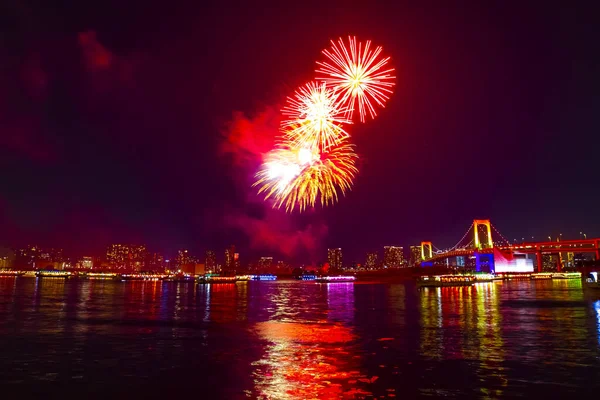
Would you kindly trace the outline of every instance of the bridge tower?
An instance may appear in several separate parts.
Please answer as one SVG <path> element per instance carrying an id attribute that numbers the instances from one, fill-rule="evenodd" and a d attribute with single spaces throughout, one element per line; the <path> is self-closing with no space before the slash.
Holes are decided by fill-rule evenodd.
<path id="1" fill-rule="evenodd" d="M 421 242 L 421 252 L 422 260 L 426 260 L 429 259 L 433 257 L 432 242 Z M 426 258 L 426 253 L 429 256 L 427 257 Z M 428 248 L 427 252 L 426 249 L 426 248 Z"/>
<path id="2" fill-rule="evenodd" d="M 493 242 L 491 232 L 491 225 L 489 220 L 473 220 L 474 238 L 474 245 L 476 249 L 493 248 Z M 479 236 L 479 229 L 478 231 L 479 226 L 483 226 L 486 228 L 487 238 L 486 242 L 482 243 Z"/>

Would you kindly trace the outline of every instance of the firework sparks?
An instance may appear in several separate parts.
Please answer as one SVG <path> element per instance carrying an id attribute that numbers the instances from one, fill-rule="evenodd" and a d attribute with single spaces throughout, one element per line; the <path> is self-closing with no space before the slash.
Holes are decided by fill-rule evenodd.
<path id="1" fill-rule="evenodd" d="M 348 136 L 342 127 L 343 123 L 352 123 L 346 117 L 348 110 L 339 100 L 339 94 L 327 89 L 325 83 L 310 82 L 295 92 L 294 97 L 288 97 L 287 104 L 282 111 L 285 118 L 282 124 L 283 130 L 296 147 L 311 147 L 315 145 L 324 150 L 331 146 L 335 145 Z"/>
<path id="2" fill-rule="evenodd" d="M 349 37 L 349 43 L 347 47 L 341 37 L 336 44 L 332 39 L 330 50 L 322 50 L 328 61 L 316 63 L 321 67 L 315 71 L 318 73 L 317 80 L 323 81 L 328 89 L 341 93 L 340 103 L 346 107 L 348 119 L 352 119 L 354 111 L 358 109 L 360 121 L 365 122 L 367 112 L 372 119 L 377 115 L 374 104 L 384 107 L 391 93 L 395 78 L 391 73 L 395 70 L 389 66 L 390 57 L 380 58 L 383 48 L 379 46 L 373 49 L 370 40 L 364 43 L 358 42 L 355 37 Z"/>
<path id="3" fill-rule="evenodd" d="M 352 145 L 348 143 L 349 135 L 343 128 L 344 124 L 351 124 L 355 109 L 359 115 L 360 121 L 365 122 L 367 114 L 374 119 L 376 115 L 375 106 L 384 107 L 394 85 L 395 77 L 390 74 L 395 70 L 388 66 L 390 58 L 381 57 L 382 47 L 372 48 L 370 40 L 364 43 L 357 42 L 356 38 L 350 37 L 348 47 L 340 37 L 337 43 L 331 40 L 332 48 L 322 51 L 326 58 L 325 62 L 318 62 L 317 81 L 310 82 L 297 90 L 292 97 L 288 97 L 286 106 L 281 110 L 284 118 L 281 124 L 282 143 L 266 155 L 253 185 L 267 199 L 273 199 L 275 208 L 284 207 L 289 213 L 295 209 L 303 211 L 319 202 L 324 206 L 337 202 L 340 194 L 344 195 L 351 187 L 358 170 L 355 165 L 358 158 Z"/>
<path id="4" fill-rule="evenodd" d="M 291 212 L 297 207 L 300 211 L 304 211 L 307 207 L 314 207 L 318 200 L 324 206 L 335 203 L 338 199 L 340 191 L 343 196 L 351 187 L 353 179 L 358 171 L 355 164 L 357 158 L 352 145 L 348 144 L 342 139 L 337 145 L 329 147 L 328 151 L 319 153 L 307 148 L 298 148 L 289 142 L 270 152 L 266 157 L 261 169 L 256 175 L 257 180 L 253 186 L 259 186 L 259 194 L 263 193 L 266 199 L 275 198 L 274 207 L 279 208 L 285 206 L 286 211 Z"/>

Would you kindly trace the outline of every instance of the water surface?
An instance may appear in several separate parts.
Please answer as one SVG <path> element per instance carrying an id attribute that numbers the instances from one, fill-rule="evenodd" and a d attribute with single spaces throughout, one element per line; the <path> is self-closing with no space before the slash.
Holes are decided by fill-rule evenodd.
<path id="1" fill-rule="evenodd" d="M 197 392 L 197 398 L 259 398 L 266 399 L 438 397 L 562 397 L 574 394 L 594 397 L 600 388 L 600 298 L 583 292 L 579 280 L 498 282 L 460 288 L 430 288 L 418 290 L 412 283 L 322 283 L 286 281 L 204 285 L 158 282 L 125 282 L 22 278 L 0 278 L 0 383 L 22 393 L 64 398 L 65 391 L 98 398 L 108 395 L 118 398 L 172 396 Z"/>

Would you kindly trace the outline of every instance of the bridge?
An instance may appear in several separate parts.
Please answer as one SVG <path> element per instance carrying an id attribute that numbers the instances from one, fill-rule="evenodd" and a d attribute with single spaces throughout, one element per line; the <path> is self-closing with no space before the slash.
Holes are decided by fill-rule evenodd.
<path id="1" fill-rule="evenodd" d="M 490 220 L 474 220 L 464 235 L 453 248 L 439 249 L 429 241 L 421 241 L 421 266 L 445 263 L 448 264 L 451 259 L 455 258 L 470 261 L 478 272 L 483 270 L 508 272 L 512 270 L 516 272 L 524 272 L 528 267 L 527 254 L 535 254 L 538 273 L 543 271 L 543 255 L 556 255 L 556 270 L 561 271 L 563 267 L 562 253 L 593 253 L 596 260 L 600 260 L 600 238 L 588 239 L 565 240 L 534 242 L 525 242 L 517 244 L 512 244 L 491 224 Z M 491 235 L 493 230 L 496 235 Z"/>

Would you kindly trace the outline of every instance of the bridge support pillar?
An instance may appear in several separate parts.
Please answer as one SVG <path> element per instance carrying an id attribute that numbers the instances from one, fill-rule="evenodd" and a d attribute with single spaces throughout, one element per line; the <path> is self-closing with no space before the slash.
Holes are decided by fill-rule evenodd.
<path id="1" fill-rule="evenodd" d="M 595 260 L 598 261 L 600 260 L 600 249 L 596 249 L 595 254 Z"/>
<path id="2" fill-rule="evenodd" d="M 557 262 L 557 272 L 561 272 L 563 267 L 563 265 L 561 253 L 558 253 Z"/>
<path id="3" fill-rule="evenodd" d="M 539 250 L 537 253 L 536 251 L 537 268 L 537 272 L 543 272 L 543 261 L 542 254 Z"/>

